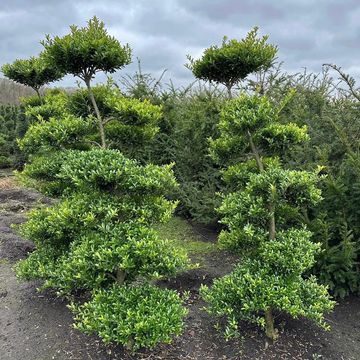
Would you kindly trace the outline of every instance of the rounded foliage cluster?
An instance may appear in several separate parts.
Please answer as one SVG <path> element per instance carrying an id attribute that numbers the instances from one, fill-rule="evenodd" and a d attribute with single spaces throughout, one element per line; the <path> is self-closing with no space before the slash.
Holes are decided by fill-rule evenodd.
<path id="1" fill-rule="evenodd" d="M 326 329 L 330 328 L 324 320 L 323 314 L 332 310 L 334 302 L 330 301 L 327 289 L 323 286 L 319 286 L 315 277 L 305 279 L 299 275 L 293 276 L 283 276 L 282 272 L 266 266 L 262 260 L 250 259 L 238 264 L 230 274 L 215 280 L 211 288 L 204 286 L 200 289 L 202 296 L 210 305 L 208 312 L 218 317 L 224 316 L 228 319 L 225 335 L 230 336 L 238 334 L 238 320 L 245 320 L 258 324 L 262 329 L 266 327 L 264 311 L 270 308 L 285 312 L 295 318 L 307 317 Z"/>
<path id="2" fill-rule="evenodd" d="M 21 84 L 29 86 L 38 91 L 43 85 L 59 80 L 64 76 L 64 73 L 57 67 L 50 65 L 45 59 L 43 53 L 38 57 L 32 57 L 28 59 L 19 59 L 15 61 L 11 64 L 6 64 L 2 66 L 1 70 L 5 76 L 12 80 Z"/>
<path id="3" fill-rule="evenodd" d="M 204 80 L 213 81 L 231 87 L 250 74 L 259 70 L 268 68 L 275 58 L 277 51 L 277 47 L 266 43 L 268 36 L 257 38 L 257 30 L 256 26 L 253 30 L 248 33 L 246 37 L 240 41 L 234 39 L 230 40 L 224 39 L 221 47 L 213 46 L 205 50 L 202 58 L 197 60 L 190 59 L 189 67 L 196 78 Z"/>
<path id="4" fill-rule="evenodd" d="M 30 126 L 26 134 L 19 142 L 20 149 L 29 153 L 36 153 L 41 151 L 58 150 L 69 148 L 75 148 L 82 145 L 86 142 L 85 138 L 95 127 L 94 121 L 90 118 L 86 119 L 78 118 L 71 115 L 64 115 L 61 120 L 53 117 L 46 121 L 42 120 L 31 125 Z"/>
<path id="5" fill-rule="evenodd" d="M 280 109 L 275 107 L 267 97 L 258 95 L 250 96 L 243 94 L 232 100 L 227 102 L 222 111 L 220 117 L 219 125 L 220 135 L 216 140 L 211 140 L 211 156 L 218 162 L 225 162 L 227 164 L 238 163 L 240 156 L 252 151 L 251 147 L 255 142 L 260 152 L 262 152 L 266 155 L 284 157 L 288 149 L 297 144 L 301 144 L 308 139 L 307 130 L 306 126 L 300 127 L 292 123 L 282 124 L 279 120 L 279 113 Z"/>
<path id="6" fill-rule="evenodd" d="M 91 301 L 79 306 L 72 304 L 70 307 L 75 314 L 76 328 L 88 333 L 97 333 L 107 343 L 113 341 L 124 344 L 133 350 L 136 350 L 142 347 L 152 348 L 160 342 L 167 343 L 171 342 L 172 336 L 181 334 L 183 326 L 183 317 L 187 314 L 187 310 L 182 306 L 182 299 L 173 291 L 152 286 L 147 285 L 141 287 L 127 286 L 119 287 L 113 286 L 108 289 L 94 290 Z"/>
<path id="7" fill-rule="evenodd" d="M 45 49 L 45 56 L 47 61 L 52 64 L 56 65 L 57 68 L 65 73 L 70 73 L 81 78 L 90 80 L 96 72 L 102 71 L 111 73 L 130 63 L 131 59 L 131 51 L 128 45 L 122 47 L 117 39 L 109 35 L 104 25 L 104 23 L 95 17 L 88 21 L 87 27 L 80 28 L 74 25 L 70 27 L 70 34 L 61 37 L 57 36 L 53 38 L 48 37 L 42 43 Z"/>

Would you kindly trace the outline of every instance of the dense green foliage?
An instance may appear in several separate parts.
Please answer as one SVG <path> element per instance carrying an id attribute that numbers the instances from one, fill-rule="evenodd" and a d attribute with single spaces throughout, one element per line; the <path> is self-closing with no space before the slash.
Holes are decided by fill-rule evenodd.
<path id="1" fill-rule="evenodd" d="M 131 50 L 128 45 L 122 46 L 117 39 L 109 35 L 104 24 L 95 16 L 89 20 L 86 27 L 80 28 L 74 25 L 70 27 L 70 33 L 62 37 L 56 36 L 52 39 L 49 35 L 42 43 L 45 49 L 45 55 L 46 61 L 54 67 L 60 70 L 65 74 L 71 74 L 83 80 L 87 86 L 88 94 L 97 118 L 102 148 L 107 148 L 107 142 L 104 128 L 105 122 L 97 104 L 91 85 L 91 81 L 98 72 L 112 73 L 120 69 L 131 62 Z"/>
<path id="2" fill-rule="evenodd" d="M 167 243 L 158 239 L 155 232 L 147 228 L 153 223 L 167 220 L 171 214 L 176 203 L 166 200 L 162 194 L 171 192 L 176 184 L 169 167 L 159 167 L 154 165 L 140 166 L 135 161 L 126 159 L 116 150 L 102 150 L 76 151 L 72 150 L 61 155 L 67 159 L 61 166 L 57 177 L 61 179 L 67 195 L 61 202 L 49 208 L 42 208 L 33 211 L 28 222 L 21 228 L 24 236 L 33 240 L 38 249 L 19 265 L 19 274 L 44 278 L 45 285 L 65 291 L 69 291 L 75 288 L 91 288 L 101 285 L 111 274 L 115 275 L 117 270 L 125 271 L 127 280 L 133 280 L 137 275 L 153 277 L 173 274 L 176 269 L 186 265 L 186 260 Z"/>
<path id="3" fill-rule="evenodd" d="M 129 348 L 136 350 L 141 347 L 153 348 L 158 342 L 169 343 L 172 341 L 171 334 L 180 335 L 183 327 L 183 318 L 188 311 L 182 307 L 182 301 L 173 291 L 160 289 L 154 286 L 132 287 L 128 286 L 120 287 L 114 286 L 106 290 L 96 290 L 92 297 L 92 301 L 79 306 L 72 305 L 71 308 L 76 315 L 74 319 L 78 322 L 77 328 L 85 332 L 90 333 L 96 332 L 107 342 L 114 341 L 125 344 Z M 121 306 L 113 306 L 118 303 Z"/>
<path id="4" fill-rule="evenodd" d="M 47 90 L 41 101 L 36 97 L 30 97 L 22 100 L 25 111 L 27 121 L 31 123 L 29 130 L 24 138 L 19 141 L 20 147 L 28 153 L 47 152 L 52 149 L 67 148 L 86 148 L 100 143 L 100 137 L 97 129 L 94 111 L 86 89 L 80 89 L 77 91 L 69 94 L 61 90 Z M 159 129 L 158 125 L 163 115 L 161 106 L 151 104 L 147 99 L 141 101 L 137 99 L 127 97 L 111 84 L 95 86 L 92 90 L 104 120 L 104 128 L 107 135 L 110 148 L 120 149 L 127 156 L 140 159 L 143 152 L 143 147 L 151 141 L 157 133 Z"/>
<path id="5" fill-rule="evenodd" d="M 98 85 L 92 88 L 93 94 L 104 122 L 104 128 L 107 139 L 108 147 L 120 149 L 123 153 L 132 158 L 136 158 L 140 159 L 143 152 L 143 147 L 150 142 L 158 132 L 159 128 L 158 125 L 163 116 L 162 107 L 158 105 L 154 105 L 147 99 L 141 100 L 126 96 L 117 88 L 111 83 L 104 85 Z M 83 117 L 96 116 L 95 112 L 90 101 L 87 90 L 82 89 L 69 96 L 67 105 L 68 109 L 74 115 Z"/>
<path id="6" fill-rule="evenodd" d="M 258 40 L 257 35 L 257 30 L 256 26 L 253 30 L 248 33 L 246 37 L 240 41 L 234 39 L 230 40 L 224 39 L 221 47 L 216 46 L 212 46 L 204 51 L 202 59 L 194 60 L 189 56 L 190 63 L 188 66 L 192 71 L 196 78 L 225 85 L 228 89 L 230 97 L 231 95 L 231 88 L 241 80 L 245 79 L 249 74 L 270 67 L 277 53 L 277 47 L 266 43 L 268 36 L 264 36 Z"/>
<path id="7" fill-rule="evenodd" d="M 139 278 L 152 280 L 172 275 L 188 266 L 186 255 L 176 248 L 168 241 L 159 238 L 152 226 L 157 222 L 167 221 L 172 213 L 177 203 L 165 199 L 164 195 L 172 192 L 176 183 L 170 167 L 161 167 L 153 165 L 141 166 L 136 161 L 127 159 L 117 150 L 94 149 L 86 151 L 70 150 L 58 154 L 57 158 L 63 159 L 56 168 L 55 177 L 61 180 L 57 184 L 62 187 L 63 199 L 52 207 L 36 209 L 29 216 L 29 220 L 21 229 L 22 235 L 34 241 L 36 245 L 36 251 L 17 265 L 17 274 L 25 279 L 39 278 L 44 281 L 43 287 L 55 288 L 61 293 L 68 293 L 77 289 L 106 289 L 113 284 L 120 286 L 131 283 Z M 178 334 L 182 325 L 181 319 L 184 313 L 174 293 L 169 299 L 174 301 L 178 313 L 174 315 L 173 321 L 167 330 L 159 319 L 157 326 L 164 329 L 162 335 L 150 341 L 152 335 L 147 333 L 134 338 L 134 348 L 148 343 L 153 345 L 158 341 L 169 338 L 172 333 Z M 79 328 L 85 326 L 87 330 L 96 331 L 101 317 L 94 318 L 92 313 L 84 316 Z M 42 168 L 35 168 L 39 174 L 53 171 L 54 161 L 46 163 L 51 166 L 47 171 L 45 162 L 40 161 Z M 113 336 L 110 331 L 103 339 L 122 341 L 122 337 Z M 156 290 L 155 295 L 159 297 L 162 290 Z M 119 299 L 118 307 L 125 306 Z M 111 299 L 112 291 L 107 290 Z M 108 312 L 101 316 L 111 316 Z M 140 287 L 138 291 L 146 291 Z M 125 312 L 131 310 L 124 308 Z"/>
<path id="8" fill-rule="evenodd" d="M 358 104 L 350 98 L 335 100 L 329 92 L 333 86 L 332 80 L 326 77 L 322 79 L 311 74 L 287 75 L 275 68 L 266 77 L 265 82 L 249 81 L 250 88 L 258 89 L 263 88 L 271 99 L 280 106 L 281 98 L 292 89 L 297 89 L 293 99 L 287 103 L 279 115 L 282 123 L 287 124 L 289 119 L 302 127 L 307 124 L 311 140 L 287 152 L 285 162 L 286 166 L 313 170 L 319 164 L 327 167 L 321 171 L 328 176 L 321 178 L 319 183 L 324 200 L 308 211 L 307 220 L 303 218 L 314 234 L 311 240 L 321 243 L 322 250 L 316 257 L 316 263 L 311 272 L 317 275 L 321 282 L 329 286 L 332 293 L 337 297 L 359 292 L 360 279 L 358 263 L 359 243 L 357 214 L 358 214 L 356 162 L 348 160 L 348 144 L 352 143 L 353 153 L 357 152 L 359 127 L 357 120 Z M 215 194 L 219 191 L 227 192 L 226 187 L 231 188 L 231 181 L 222 182 L 219 168 L 208 155 L 208 137 L 217 138 L 218 132 L 216 127 L 224 97 L 221 92 L 204 88 L 190 92 L 157 92 L 155 97 L 151 87 L 143 80 L 150 78 L 139 75 L 131 79 L 129 93 L 142 98 L 148 98 L 157 103 L 163 103 L 164 117 L 159 124 L 160 130 L 145 155 L 136 155 L 143 160 L 163 164 L 175 161 L 174 171 L 180 186 L 177 195 L 180 201 L 178 212 L 204 223 L 215 223 L 218 216 L 214 210 L 219 204 L 220 198 Z M 230 168 L 224 176 L 230 175 Z"/>
<path id="9" fill-rule="evenodd" d="M 40 97 L 39 89 L 43 86 L 50 83 L 60 79 L 65 75 L 59 68 L 48 63 L 44 58 L 43 53 L 38 57 L 32 57 L 28 59 L 24 60 L 17 59 L 14 63 L 10 64 L 6 64 L 2 66 L 1 70 L 7 78 L 24 85 L 26 85 L 34 89 Z"/>
<path id="10" fill-rule="evenodd" d="M 61 117 L 69 113 L 67 108 L 67 104 L 69 96 L 66 92 L 59 89 L 47 89 L 44 95 L 41 100 L 35 96 L 24 98 L 22 100 L 22 104 L 25 109 L 27 117 L 31 123 L 37 122 L 39 120 L 48 120 L 51 118 L 56 118 L 61 119 Z"/>
<path id="11" fill-rule="evenodd" d="M 319 278 L 322 283 L 329 285 L 331 291 L 337 297 L 343 297 L 353 293 L 359 293 L 360 286 L 359 257 L 360 246 L 359 211 L 358 207 L 359 199 L 359 142 L 360 124 L 358 120 L 359 116 L 359 100 L 345 91 L 338 88 L 337 81 L 330 78 L 327 71 L 321 75 L 309 74 L 286 75 L 276 69 L 267 76 L 263 85 L 268 95 L 277 103 L 280 96 L 292 88 L 296 89 L 295 96 L 285 107 L 280 115 L 282 123 L 287 123 L 289 118 L 300 126 L 307 125 L 309 130 L 310 141 L 300 148 L 296 148 L 287 154 L 286 162 L 291 167 L 295 166 L 305 169 L 312 169 L 319 165 L 323 166 L 322 173 L 327 175 L 321 179 L 320 185 L 324 200 L 304 214 L 304 220 L 314 233 L 313 240 L 321 243 L 322 250 L 316 258 L 316 263 L 312 271 Z"/>
<path id="12" fill-rule="evenodd" d="M 141 165 L 134 160 L 129 160 L 117 150 L 94 149 L 98 135 L 95 118 L 85 105 L 87 99 L 81 90 L 73 95 L 50 91 L 41 104 L 33 99 L 26 100 L 26 114 L 34 120 L 19 144 L 22 149 L 31 155 L 31 159 L 20 176 L 27 183 L 47 194 L 61 196 L 61 201 L 54 206 L 35 210 L 29 215 L 29 221 L 21 228 L 21 233 L 36 244 L 37 250 L 17 265 L 17 274 L 24 279 L 39 278 L 43 280 L 43 287 L 55 288 L 59 293 L 66 294 L 79 289 L 94 290 L 94 294 L 103 289 L 111 297 L 112 292 L 106 289 L 115 283 L 120 287 L 138 280 L 147 281 L 174 275 L 179 271 L 187 268 L 189 264 L 185 253 L 172 245 L 168 240 L 160 239 L 152 227 L 156 223 L 168 220 L 178 202 L 166 200 L 165 196 L 173 193 L 177 186 L 171 166 Z M 103 101 L 104 112 L 111 121 L 127 127 L 127 144 L 120 139 L 112 146 L 135 149 L 143 127 L 154 128 L 158 118 L 162 115 L 161 108 L 144 101 L 126 98 L 115 89 L 100 86 L 94 91 Z M 133 340 L 130 334 L 126 341 L 120 336 L 112 337 L 111 333 L 106 334 L 97 326 L 102 316 L 110 316 L 109 312 L 96 318 L 81 311 L 83 322 L 78 324 L 79 328 L 91 330 L 88 322 L 92 321 L 92 331 L 99 331 L 106 342 L 109 338 L 127 344 L 131 340 L 134 349 L 143 345 L 153 346 L 159 341 L 168 341 L 173 334 L 179 334 L 185 310 L 180 306 L 181 302 L 177 294 L 164 293 L 163 301 L 168 300 L 167 306 L 172 307 L 178 312 L 164 322 L 159 318 L 157 324 L 151 323 L 154 328 L 162 329 L 158 336 L 153 333 L 138 334 Z M 149 293 L 141 286 L 134 289 L 144 295 L 162 297 L 160 289 Z M 89 113 L 80 113 L 82 109 L 88 109 Z M 149 298 L 143 302 L 154 301 Z"/>
<path id="13" fill-rule="evenodd" d="M 359 108 L 357 100 L 347 97 L 335 99 L 330 92 L 333 86 L 332 80 L 327 77 L 316 79 L 313 74 L 292 76 L 279 72 L 269 74 L 264 85 L 256 83 L 254 87 L 264 87 L 268 96 L 275 102 L 280 102 L 281 95 L 296 87 L 296 94 L 279 115 L 284 125 L 290 119 L 301 126 L 308 125 L 310 140 L 298 149 L 287 154 L 286 164 L 291 167 L 295 166 L 307 169 L 314 169 L 318 163 L 326 167 L 322 170 L 328 176 L 320 180 L 324 200 L 308 212 L 308 225 L 314 233 L 313 240 L 322 243 L 322 252 L 318 255 L 313 271 L 323 283 L 328 284 L 333 294 L 342 297 L 359 291 L 360 278 L 358 264 L 359 245 L 358 195 L 358 164 L 357 160 L 359 125 L 357 120 Z M 177 211 L 204 223 L 214 223 L 218 216 L 214 210 L 220 204 L 216 192 L 225 191 L 218 165 L 208 156 L 208 137 L 216 138 L 218 134 L 217 125 L 224 97 L 221 92 L 205 88 L 184 93 L 179 91 L 155 93 L 142 82 L 140 91 L 136 85 L 132 88 L 133 94 L 143 99 L 147 98 L 153 103 L 162 104 L 163 116 L 156 125 L 159 129 L 149 146 L 137 147 L 126 149 L 124 144 L 112 145 L 124 152 L 145 162 L 149 161 L 160 164 L 175 162 L 174 172 L 179 183 L 179 187 L 176 192 L 180 202 Z M 46 91 L 42 105 L 37 97 L 26 99 L 24 103 L 28 117 L 23 116 L 21 108 L 2 108 L 3 117 L 8 125 L 1 131 L 5 140 L 2 145 L 3 165 L 21 166 L 25 158 L 19 151 L 15 137 L 21 137 L 30 122 L 35 122 L 40 114 L 45 119 L 57 117 L 66 112 L 84 118 L 94 114 L 86 89 L 67 94 L 57 91 Z M 109 92 L 109 86 L 94 87 L 94 94 L 105 117 L 110 117 L 111 111 L 103 105 L 101 92 Z M 87 147 L 99 141 L 95 126 L 85 142 L 79 145 Z M 36 186 L 44 186 L 50 175 L 45 172 L 41 173 L 42 181 Z M 19 129 L 18 135 L 14 135 L 13 129 Z M 12 116 L 13 112 L 20 114 Z"/>
<path id="14" fill-rule="evenodd" d="M 205 92 L 192 95 L 192 97 L 176 99 L 172 109 L 167 113 L 165 113 L 169 120 L 173 122 L 173 132 L 170 137 L 173 142 L 172 147 L 168 147 L 171 151 L 171 155 L 168 160 L 175 162 L 174 171 L 177 179 L 180 185 L 177 194 L 182 205 L 177 209 L 182 214 L 193 218 L 204 223 L 212 223 L 218 218 L 215 209 L 219 204 L 219 197 L 215 195 L 219 191 L 221 184 L 220 171 L 208 154 L 208 136 L 217 136 L 217 130 L 216 125 L 218 121 L 219 113 L 223 102 L 222 97 L 218 98 L 210 93 Z"/>
<path id="15" fill-rule="evenodd" d="M 28 127 L 28 120 L 24 113 L 24 108 L 12 105 L 1 105 L 0 108 L 0 168 L 7 167 L 11 167 L 16 168 L 21 167 L 27 157 L 23 154 L 22 154 L 16 142 L 16 138 L 22 137 L 25 133 Z"/>
<path id="16" fill-rule="evenodd" d="M 79 145 L 79 143 L 86 135 L 90 133 L 94 126 L 92 119 L 83 119 L 75 117 L 71 115 L 64 115 L 61 119 L 51 118 L 48 121 L 42 120 L 33 124 L 31 124 L 26 134 L 19 142 L 20 149 L 30 153 L 35 153 L 41 150 L 43 151 L 47 151 L 51 149 L 60 150 L 69 147 L 73 148 Z"/>
<path id="17" fill-rule="evenodd" d="M 211 46 L 198 61 L 190 58 L 189 67 L 197 78 L 226 86 L 230 97 L 233 86 L 241 84 L 241 95 L 232 101 L 215 85 L 163 90 L 159 81 L 142 72 L 122 78 L 123 90 L 110 79 L 106 85 L 91 86 L 91 82 L 98 71 L 113 73 L 131 62 L 131 49 L 108 34 L 103 23 L 94 16 L 83 29 L 71 25 L 70 33 L 62 37 L 47 37 L 43 44 L 45 50 L 39 57 L 16 61 L 3 67 L 4 74 L 12 80 L 33 87 L 39 95 L 23 99 L 20 107 L 4 106 L 0 108 L 0 166 L 25 166 L 19 177 L 28 185 L 59 199 L 54 205 L 33 210 L 27 223 L 21 227 L 21 235 L 35 242 L 36 250 L 16 266 L 17 274 L 24 279 L 41 279 L 45 288 L 53 288 L 61 294 L 70 295 L 79 290 L 88 292 L 88 301 L 81 305 L 74 302 L 69 306 L 75 315 L 76 327 L 85 332 L 99 334 L 105 342 L 115 341 L 135 350 L 141 347 L 153 347 L 160 342 L 170 342 L 173 336 L 181 333 L 186 312 L 181 297 L 174 291 L 155 287 L 155 281 L 189 268 L 189 259 L 177 244 L 158 234 L 159 226 L 169 219 L 178 204 L 177 212 L 204 223 L 215 223 L 220 216 L 223 227 L 219 237 L 219 246 L 236 254 L 241 260 L 230 274 L 201 289 L 210 313 L 228 318 L 227 337 L 238 333 L 238 319 L 246 319 L 266 328 L 267 336 L 276 339 L 273 312 L 283 311 L 294 317 L 308 317 L 326 328 L 323 315 L 333 307 L 325 285 L 338 297 L 360 292 L 359 260 L 360 244 L 360 190 L 359 124 L 360 96 L 349 81 L 350 91 L 339 90 L 327 74 L 321 79 L 311 75 L 287 75 L 271 67 L 277 51 L 276 47 L 267 43 L 267 36 L 258 39 L 256 27 L 241 41 L 224 39 L 221 47 Z M 68 93 L 61 90 L 48 90 L 40 97 L 40 87 L 59 78 L 64 74 L 71 74 L 83 80 L 87 86 Z M 206 253 L 212 244 L 181 244 Z M 258 71 L 253 79 L 245 81 L 246 75 Z"/>
<path id="18" fill-rule="evenodd" d="M 311 272 L 317 275 L 321 282 L 329 286 L 332 293 L 337 297 L 343 297 L 351 293 L 358 293 L 360 288 L 359 257 L 359 219 L 358 215 L 359 163 L 358 158 L 360 125 L 358 121 L 359 107 L 358 100 L 345 94 L 337 98 L 332 93 L 336 82 L 326 75 L 302 74 L 290 75 L 281 72 L 281 68 L 274 68 L 265 77 L 249 81 L 244 88 L 251 90 L 262 89 L 273 102 L 284 108 L 279 115 L 281 124 L 288 124 L 290 120 L 301 127 L 307 125 L 310 140 L 287 151 L 283 162 L 289 167 L 313 171 L 318 165 L 324 166 L 322 173 L 328 176 L 320 178 L 319 184 L 324 200 L 310 209 L 303 220 L 314 234 L 312 240 L 321 243 L 321 251 L 316 257 L 316 263 Z M 155 101 L 164 103 L 164 119 L 159 123 L 160 129 L 149 151 L 151 161 L 162 164 L 172 161 L 176 162 L 174 170 L 179 183 L 178 196 L 180 200 L 178 211 L 203 223 L 214 223 L 218 217 L 213 208 L 220 206 L 216 192 L 231 189 L 231 180 L 221 182 L 219 168 L 207 153 L 208 142 L 204 139 L 218 137 L 217 125 L 219 121 L 219 114 L 224 98 L 222 92 L 202 90 L 190 92 L 163 93 Z M 282 99 L 291 89 L 297 89 L 292 99 L 285 104 L 281 105 Z M 227 170 L 223 177 L 232 176 L 231 170 L 236 171 L 236 167 Z M 132 91 L 139 96 L 137 88 L 132 81 Z M 154 96 L 150 89 L 140 94 L 152 94 L 151 100 Z M 140 83 L 142 91 L 145 84 Z"/>
<path id="19" fill-rule="evenodd" d="M 111 73 L 130 63 L 131 59 L 131 50 L 127 45 L 122 47 L 117 39 L 109 35 L 103 22 L 94 17 L 88 21 L 87 27 L 80 28 L 74 25 L 70 26 L 70 33 L 62 37 L 56 36 L 52 38 L 48 35 L 42 43 L 45 49 L 44 56 L 48 62 L 64 73 L 69 73 L 79 77 L 85 81 L 88 77 L 92 78 L 98 70 Z"/>
<path id="20" fill-rule="evenodd" d="M 203 223 L 216 223 L 217 217 L 215 209 L 220 203 L 216 194 L 221 188 L 221 176 L 219 168 L 209 156 L 208 145 L 208 136 L 218 137 L 217 125 L 221 108 L 225 97 L 216 89 L 210 89 L 196 90 L 187 94 L 180 93 L 163 99 L 163 117 L 158 124 L 159 132 L 144 150 L 136 156 L 140 159 L 159 164 L 175 163 L 174 170 L 179 186 L 175 195 L 180 201 L 177 211 L 184 216 L 189 217 Z"/>
<path id="21" fill-rule="evenodd" d="M 324 313 L 330 311 L 334 304 L 329 298 L 326 287 L 317 284 L 315 277 L 305 278 L 302 274 L 313 265 L 320 245 L 311 241 L 311 232 L 307 230 L 300 217 L 304 209 L 316 205 L 321 198 L 320 191 L 316 185 L 318 181 L 316 173 L 284 169 L 281 163 L 281 159 L 290 147 L 307 139 L 306 128 L 301 128 L 293 124 L 280 124 L 278 117 L 279 109 L 275 108 L 266 97 L 241 95 L 224 106 L 219 124 L 220 137 L 211 143 L 213 157 L 223 164 L 232 164 L 225 176 L 235 190 L 225 196 L 219 211 L 222 216 L 221 222 L 228 227 L 221 232 L 219 239 L 221 245 L 239 254 L 243 258 L 230 275 L 215 280 L 211 288 L 204 286 L 201 291 L 204 298 L 209 304 L 208 311 L 215 315 L 228 317 L 227 336 L 237 332 L 237 321 L 241 319 L 250 320 L 265 328 L 267 336 L 273 340 L 278 336 L 274 326 L 273 310 L 284 311 L 295 317 L 307 317 L 326 327 L 324 320 Z"/>

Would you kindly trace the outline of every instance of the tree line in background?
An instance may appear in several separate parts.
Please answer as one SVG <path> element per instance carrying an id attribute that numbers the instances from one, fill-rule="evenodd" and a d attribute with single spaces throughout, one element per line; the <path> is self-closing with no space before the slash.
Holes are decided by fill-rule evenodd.
<path id="1" fill-rule="evenodd" d="M 43 43 L 45 51 L 37 58 L 19 60 L 2 68 L 5 76 L 32 87 L 37 95 L 23 99 L 20 107 L 8 106 L 0 107 L 1 129 L 0 155 L 4 166 L 25 166 L 19 176 L 24 183 L 61 200 L 53 207 L 34 210 L 21 230 L 24 236 L 34 241 L 38 249 L 17 266 L 18 275 L 24 278 L 42 278 L 45 285 L 67 295 L 80 288 L 91 292 L 90 300 L 83 305 L 71 304 L 78 327 L 86 332 L 96 332 L 106 341 L 117 341 L 133 349 L 145 346 L 151 347 L 160 341 L 168 342 L 182 330 L 185 313 L 182 298 L 175 292 L 152 285 L 156 279 L 183 271 L 191 266 L 185 253 L 158 238 L 153 225 L 170 218 L 172 211 L 205 224 L 217 225 L 220 218 L 223 228 L 219 241 L 221 246 L 239 255 L 240 260 L 233 272 L 201 291 L 211 313 L 228 317 L 227 337 L 237 334 L 237 321 L 244 318 L 265 328 L 268 338 L 275 340 L 277 336 L 272 311 L 284 311 L 295 317 L 306 316 L 325 326 L 322 315 L 333 307 L 324 284 L 338 298 L 360 291 L 359 263 L 360 239 L 358 197 L 360 193 L 359 120 L 360 104 L 354 82 L 336 67 L 351 92 L 342 90 L 327 73 L 286 75 L 274 64 L 277 48 L 267 43 L 268 37 L 258 38 L 256 27 L 241 41 L 225 39 L 220 47 L 211 46 L 198 61 L 189 57 L 188 66 L 196 78 L 212 82 L 182 89 L 164 88 L 161 81 L 139 71 L 134 75 L 93 86 L 91 81 L 98 70 L 110 73 L 122 68 L 131 61 L 131 50 L 107 34 L 103 23 L 94 17 L 85 28 L 72 27 L 65 37 L 47 37 Z M 65 74 L 71 74 L 84 81 L 85 87 L 71 93 L 59 89 L 47 90 L 43 96 L 39 89 Z"/>
<path id="2" fill-rule="evenodd" d="M 8 79 L 4 78 L 5 79 L 0 79 L 0 105 L 20 105 L 21 101 L 21 98 L 33 95 L 33 90 L 27 86 L 17 83 Z"/>

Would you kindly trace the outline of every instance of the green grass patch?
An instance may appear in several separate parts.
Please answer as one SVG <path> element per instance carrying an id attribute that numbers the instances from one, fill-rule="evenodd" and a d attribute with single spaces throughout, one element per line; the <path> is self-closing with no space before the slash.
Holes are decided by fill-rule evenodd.
<path id="1" fill-rule="evenodd" d="M 9 264 L 9 260 L 7 259 L 0 259 L 0 265 L 8 265 Z"/>
<path id="2" fill-rule="evenodd" d="M 185 220 L 179 217 L 174 217 L 167 223 L 158 225 L 157 228 L 160 237 L 166 239 L 173 241 L 176 245 L 182 248 L 190 255 L 204 255 L 217 250 L 217 245 L 209 242 L 202 241 L 201 236 L 195 233 L 192 228 L 190 224 Z"/>

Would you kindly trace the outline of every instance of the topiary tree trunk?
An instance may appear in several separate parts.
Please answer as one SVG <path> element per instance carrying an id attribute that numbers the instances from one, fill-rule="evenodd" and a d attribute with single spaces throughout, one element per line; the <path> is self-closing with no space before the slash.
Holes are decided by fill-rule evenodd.
<path id="1" fill-rule="evenodd" d="M 87 87 L 89 95 L 89 97 L 94 108 L 96 115 L 98 121 L 99 133 L 101 141 L 101 147 L 106 150 L 107 145 L 106 140 L 104 126 L 103 120 L 93 93 L 91 86 L 91 77 L 86 77 L 84 81 Z"/>

